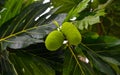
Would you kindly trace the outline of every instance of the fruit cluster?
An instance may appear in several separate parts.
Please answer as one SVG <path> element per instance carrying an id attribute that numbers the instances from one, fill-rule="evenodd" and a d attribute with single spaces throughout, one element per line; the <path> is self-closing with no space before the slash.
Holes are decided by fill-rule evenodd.
<path id="1" fill-rule="evenodd" d="M 66 22 L 62 24 L 62 26 L 59 31 L 57 30 L 52 31 L 47 37 L 45 41 L 45 45 L 48 50 L 53 51 L 57 50 L 58 49 L 62 46 L 64 39 L 67 39 L 69 44 L 72 45 L 77 45 L 81 42 L 82 38 L 80 33 L 76 27 L 71 23 L 70 22 Z"/>

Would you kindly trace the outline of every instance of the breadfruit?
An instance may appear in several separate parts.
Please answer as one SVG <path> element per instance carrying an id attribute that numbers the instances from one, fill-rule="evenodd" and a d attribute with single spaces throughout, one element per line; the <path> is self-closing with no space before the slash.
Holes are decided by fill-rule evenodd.
<path id="1" fill-rule="evenodd" d="M 63 33 L 59 31 L 55 30 L 56 31 L 52 31 L 51 34 L 50 32 L 45 41 L 45 45 L 48 50 L 53 51 L 57 50 L 58 49 L 62 46 L 64 39 Z"/>
<path id="2" fill-rule="evenodd" d="M 78 30 L 73 24 L 69 22 L 66 22 L 62 24 L 61 30 L 62 32 L 65 36 L 69 43 L 69 44 L 74 45 L 79 45 L 77 44 L 81 43 L 82 38 L 80 32 Z"/>

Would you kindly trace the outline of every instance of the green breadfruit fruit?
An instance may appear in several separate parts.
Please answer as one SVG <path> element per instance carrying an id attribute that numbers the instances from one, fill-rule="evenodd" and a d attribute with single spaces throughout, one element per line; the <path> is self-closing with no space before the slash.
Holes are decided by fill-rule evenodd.
<path id="1" fill-rule="evenodd" d="M 74 45 L 79 45 L 77 44 L 81 43 L 82 38 L 80 33 L 76 27 L 71 23 L 70 22 L 66 22 L 62 24 L 61 30 L 65 36 L 69 43 L 69 44 Z"/>
<path id="2" fill-rule="evenodd" d="M 61 47 L 63 43 L 64 39 L 63 33 L 59 31 L 55 30 L 56 31 L 52 31 L 47 37 L 45 41 L 45 45 L 48 50 L 53 51 L 54 51 Z"/>

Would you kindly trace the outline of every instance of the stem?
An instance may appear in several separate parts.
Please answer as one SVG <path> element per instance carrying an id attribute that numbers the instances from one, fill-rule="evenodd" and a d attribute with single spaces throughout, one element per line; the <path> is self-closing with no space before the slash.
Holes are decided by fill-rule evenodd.
<path id="1" fill-rule="evenodd" d="M 106 32 L 103 24 L 101 22 L 101 27 L 103 31 L 104 34 L 106 34 Z"/>
<path id="2" fill-rule="evenodd" d="M 86 75 L 85 74 L 81 66 L 82 65 L 80 65 L 78 60 L 71 47 L 70 46 L 69 44 L 68 47 L 74 58 L 75 58 L 76 62 L 81 70 L 82 74 L 82 75 Z"/>
<path id="3" fill-rule="evenodd" d="M 57 28 L 58 27 L 59 29 L 60 26 L 57 21 L 53 20 L 54 26 L 55 24 Z"/>
<path id="4" fill-rule="evenodd" d="M 115 0 L 108 0 L 105 4 L 99 5 L 97 9 L 95 10 L 104 9 L 109 5 L 111 4 L 109 3 L 111 3 Z"/>

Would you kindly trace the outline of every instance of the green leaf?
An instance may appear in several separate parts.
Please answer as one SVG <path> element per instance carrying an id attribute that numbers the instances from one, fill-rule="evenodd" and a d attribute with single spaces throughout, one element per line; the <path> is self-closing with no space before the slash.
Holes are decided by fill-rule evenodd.
<path id="1" fill-rule="evenodd" d="M 119 75 L 120 74 L 120 70 L 119 66 L 112 64 L 110 64 L 112 68 L 117 72 L 115 73 Z"/>
<path id="2" fill-rule="evenodd" d="M 105 47 L 108 48 L 118 46 L 120 45 L 120 40 L 117 38 L 113 36 L 102 36 L 98 38 L 98 41 L 104 43 Z"/>
<path id="3" fill-rule="evenodd" d="M 83 19 L 77 22 L 76 26 L 77 24 L 77 26 L 80 30 L 87 29 L 88 29 L 88 26 L 91 25 L 95 24 L 100 22 L 100 20 L 99 16 L 88 16 Z"/>
<path id="4" fill-rule="evenodd" d="M 48 23 L 53 19 L 57 16 L 53 15 L 53 14 L 55 11 L 56 10 L 50 11 L 48 13 L 42 14 L 49 8 L 50 4 L 49 3 L 45 4 L 40 3 L 42 2 L 37 2 L 32 4 L 24 10 L 21 14 L 16 17 L 11 21 L 6 22 L 3 26 L 0 27 L 1 32 L 0 33 L 0 40 L 1 50 L 5 50 L 8 45 L 9 47 L 17 49 L 18 48 L 22 48 L 27 46 L 31 44 L 43 42 L 43 38 L 51 31 L 56 28 L 52 23 L 50 24 L 45 24 Z M 47 16 L 49 16 L 52 15 L 52 17 L 49 17 Z M 48 17 L 49 18 L 45 18 L 47 17 Z"/>
<path id="5" fill-rule="evenodd" d="M 64 60 L 64 66 L 63 71 L 63 75 L 70 75 L 70 72 L 73 70 L 71 68 L 75 67 L 74 66 L 72 63 L 75 61 L 72 61 L 72 57 L 67 54 L 65 54 L 66 56 Z M 71 58 L 68 58 L 69 57 Z M 68 61 L 69 61 L 69 62 L 68 63 Z"/>
<path id="6" fill-rule="evenodd" d="M 79 2 L 79 4 L 75 7 L 72 8 L 68 14 L 65 20 L 65 21 L 69 21 L 71 18 L 76 17 L 77 17 L 78 13 L 79 13 L 84 10 L 87 6 L 90 0 L 81 0 L 83 1 Z"/>
<path id="7" fill-rule="evenodd" d="M 57 7 L 61 7 L 55 12 L 58 13 L 66 13 L 70 11 L 71 9 L 72 8 L 78 4 L 81 0 L 58 0 L 60 1 L 56 0 L 51 0 L 52 3 L 55 8 Z"/>
<path id="8" fill-rule="evenodd" d="M 102 60 L 101 59 L 97 53 L 96 53 L 91 49 L 85 45 L 83 44 L 82 44 L 78 46 L 87 52 L 88 59 L 91 59 L 89 60 L 91 64 L 93 67 L 94 68 L 95 68 L 100 72 L 102 73 L 99 75 L 106 74 L 111 75 L 115 75 L 114 70 L 110 67 L 112 66 L 108 64 L 110 63 L 106 63 L 106 61 Z M 97 73 L 97 72 L 96 71 L 96 73 Z"/>
<path id="9" fill-rule="evenodd" d="M 14 64 L 12 63 L 11 62 L 8 57 L 8 51 L 4 51 L 1 55 L 2 56 L 0 60 L 0 65 L 1 63 L 0 67 L 1 71 L 0 70 L 0 75 L 18 75 L 18 72 L 17 74 L 15 67 L 14 69 Z"/>
<path id="10" fill-rule="evenodd" d="M 77 6 L 72 13 L 73 16 L 75 16 L 86 8 L 90 0 L 82 0 Z"/>
<path id="11" fill-rule="evenodd" d="M 2 24 L 14 17 L 20 13 L 21 9 L 23 9 L 34 1 L 32 0 L 26 1 L 26 2 L 26 6 L 24 8 L 23 5 L 24 7 L 23 3 L 25 2 L 24 0 L 18 0 L 20 1 L 16 0 L 7 0 L 6 2 L 5 0 L 5 5 L 4 6 L 0 12 L 0 17 L 1 15 L 0 22 L 0 26 L 1 28 Z M 4 11 L 3 12 L 3 10 L 4 10 Z"/>
<path id="12" fill-rule="evenodd" d="M 14 64 L 15 68 L 16 69 L 18 74 L 21 75 L 21 74 L 24 75 L 55 75 L 55 71 L 48 65 L 47 61 L 42 59 L 42 58 L 29 54 L 23 52 L 19 52 L 19 51 L 15 53 L 10 53 L 10 59 L 13 64 Z"/>
<path id="13" fill-rule="evenodd" d="M 100 16 L 104 16 L 105 14 L 104 9 L 100 10 L 99 10 L 95 12 L 91 12 L 95 14 L 94 15 L 90 15 L 86 16 L 81 20 L 76 21 L 76 25 L 80 30 L 87 29 L 89 29 L 87 28 L 91 25 L 97 24 L 95 23 L 100 23 Z"/>
<path id="14" fill-rule="evenodd" d="M 85 57 L 80 57 L 76 54 L 74 52 L 74 54 L 68 49 L 67 48 L 65 52 L 64 56 L 65 54 L 64 62 L 63 71 L 63 75 L 91 75 L 95 74 L 93 70 L 90 65 L 91 64 L 85 63 L 86 61 L 85 60 L 81 60 L 81 59 L 85 59 Z M 73 51 L 75 51 L 74 49 Z M 77 47 L 77 49 L 78 49 L 78 48 Z M 79 50 L 80 50 L 80 49 L 79 48 Z"/>
<path id="15" fill-rule="evenodd" d="M 109 75 L 115 75 L 114 71 L 112 69 L 108 64 L 103 62 L 97 58 L 93 58 L 94 63 L 93 61 L 95 67 L 101 71 L 102 72 Z"/>
<path id="16" fill-rule="evenodd" d="M 109 63 L 117 65 L 120 65 L 120 62 L 119 62 L 113 58 L 111 57 L 100 56 L 100 58 Z"/>

